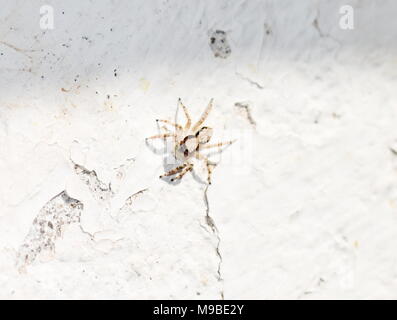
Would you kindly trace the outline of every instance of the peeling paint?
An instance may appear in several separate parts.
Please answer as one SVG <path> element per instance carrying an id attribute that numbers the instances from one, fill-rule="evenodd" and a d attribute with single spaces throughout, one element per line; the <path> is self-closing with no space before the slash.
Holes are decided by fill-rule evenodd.
<path id="1" fill-rule="evenodd" d="M 18 259 L 17 264 L 21 272 L 27 265 L 31 264 L 36 260 L 37 256 L 45 252 L 52 254 L 55 251 L 56 241 L 62 234 L 63 228 L 68 225 L 74 223 L 79 223 L 82 211 L 84 206 L 80 201 L 69 197 L 65 190 L 63 191 L 45 204 L 36 217 L 33 222 L 30 230 L 18 252 Z"/>

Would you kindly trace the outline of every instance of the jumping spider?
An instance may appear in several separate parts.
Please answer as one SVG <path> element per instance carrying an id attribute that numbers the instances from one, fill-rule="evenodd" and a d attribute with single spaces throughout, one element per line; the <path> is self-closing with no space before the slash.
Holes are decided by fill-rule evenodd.
<path id="1" fill-rule="evenodd" d="M 211 162 L 208 158 L 200 153 L 201 150 L 219 147 L 232 144 L 234 141 L 221 142 L 213 144 L 207 144 L 210 140 L 212 135 L 213 129 L 206 126 L 201 126 L 208 116 L 213 106 L 213 100 L 212 98 L 199 120 L 192 126 L 191 119 L 186 107 L 179 97 L 178 104 L 182 108 L 186 117 L 187 121 L 184 127 L 176 123 L 166 120 L 156 120 L 157 122 L 161 122 L 169 125 L 175 128 L 175 132 L 170 132 L 165 126 L 161 127 L 166 130 L 166 133 L 156 135 L 146 138 L 146 140 L 160 138 L 164 138 L 174 137 L 174 157 L 182 162 L 183 164 L 161 175 L 160 178 L 176 175 L 171 181 L 181 179 L 185 174 L 193 169 L 193 163 L 190 161 L 194 158 L 205 162 L 208 172 L 208 184 L 211 184 L 211 173 L 216 164 Z"/>

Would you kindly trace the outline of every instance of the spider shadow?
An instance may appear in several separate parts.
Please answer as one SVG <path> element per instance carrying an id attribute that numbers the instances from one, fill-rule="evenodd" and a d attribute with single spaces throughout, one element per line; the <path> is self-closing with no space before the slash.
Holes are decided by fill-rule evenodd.
<path id="1" fill-rule="evenodd" d="M 183 164 L 180 160 L 176 159 L 172 154 L 172 150 L 169 146 L 166 139 L 163 139 L 163 148 L 156 147 L 154 143 L 148 141 L 151 141 L 146 139 L 146 145 L 154 154 L 163 156 L 163 172 L 165 173 Z M 173 180 L 178 173 L 174 175 L 164 177 L 160 179 L 171 185 L 177 185 L 181 183 L 182 179 L 177 179 Z M 174 122 L 177 123 L 177 121 L 179 110 L 179 103 L 175 111 Z M 161 132 L 161 128 L 158 121 L 156 122 L 157 128 L 159 135 Z M 194 169 L 191 172 L 193 173 Z"/>
<path id="2" fill-rule="evenodd" d="M 168 172 L 173 169 L 182 164 L 182 162 L 177 160 L 172 154 L 168 153 L 163 158 L 163 171 L 164 173 Z M 176 176 L 174 175 L 170 176 L 167 176 L 160 179 L 166 182 L 171 185 L 176 185 L 180 184 L 182 179 L 171 180 Z"/>
<path id="3" fill-rule="evenodd" d="M 164 147 L 160 148 L 154 145 L 157 143 L 153 143 L 152 140 L 145 139 L 145 143 L 146 145 L 154 154 L 159 155 L 163 155 L 167 153 L 169 149 L 167 143 L 167 139 L 165 138 L 163 139 L 163 146 Z M 159 123 L 156 121 L 157 130 L 158 134 L 161 134 L 161 129 Z M 156 140 L 160 140 L 161 139 L 154 139 Z"/>
<path id="4" fill-rule="evenodd" d="M 167 154 L 163 159 L 163 166 L 164 172 L 168 172 L 173 169 L 183 164 L 183 162 L 179 160 L 178 160 L 171 154 Z M 171 185 L 178 185 L 182 182 L 183 178 L 182 176 L 182 179 L 171 180 L 174 178 L 179 174 L 177 173 L 174 175 L 164 177 L 160 179 Z M 194 180 L 199 183 L 202 184 L 207 185 L 208 183 L 202 179 L 197 175 L 195 171 L 195 167 L 193 165 L 193 169 L 190 172 L 192 175 Z M 185 175 L 189 174 L 190 173 L 188 171 Z"/>
<path id="5" fill-rule="evenodd" d="M 155 147 L 155 146 L 147 141 L 146 140 L 146 144 L 151 151 L 158 155 L 163 155 L 163 161 L 162 159 L 164 173 L 168 172 L 173 169 L 183 164 L 183 161 L 176 159 L 170 150 L 173 150 L 167 146 L 167 141 L 164 141 L 164 147 L 160 148 Z M 160 179 L 167 183 L 175 186 L 180 184 L 183 178 L 181 179 L 174 179 L 179 173 L 174 174 L 176 175 L 166 176 Z M 195 181 L 200 184 L 204 185 L 208 185 L 208 181 L 202 179 L 196 172 L 196 166 L 193 166 L 193 169 L 190 171 Z M 220 155 L 223 151 L 230 147 L 229 145 L 222 149 L 217 149 L 207 153 L 205 155 L 209 157 L 216 155 Z M 217 159 L 216 161 L 209 159 L 211 164 L 217 166 L 221 161 L 221 159 Z"/>
<path id="6" fill-rule="evenodd" d="M 170 153 L 170 148 L 166 146 L 168 145 L 166 141 L 165 140 L 162 148 L 160 148 L 155 146 L 147 140 L 146 140 L 145 144 L 154 154 L 163 156 L 162 165 L 163 163 L 163 173 L 165 173 L 177 167 L 178 166 L 182 165 L 182 162 L 178 160 Z M 176 176 L 174 175 L 170 176 L 167 176 L 160 179 L 172 185 L 178 185 L 181 181 L 182 179 L 171 180 Z"/>
<path id="7" fill-rule="evenodd" d="M 216 155 L 220 155 L 226 150 L 231 147 L 232 144 L 228 144 L 230 145 L 223 146 L 222 148 L 214 148 L 214 150 L 210 152 L 207 152 L 204 154 L 202 154 L 210 158 L 211 156 Z"/>
<path id="8" fill-rule="evenodd" d="M 165 142 L 164 145 L 162 148 L 159 148 L 152 143 L 148 141 L 151 141 L 149 140 L 145 140 L 145 143 L 146 145 L 154 154 L 159 155 L 164 155 L 168 150 L 167 145 Z"/>

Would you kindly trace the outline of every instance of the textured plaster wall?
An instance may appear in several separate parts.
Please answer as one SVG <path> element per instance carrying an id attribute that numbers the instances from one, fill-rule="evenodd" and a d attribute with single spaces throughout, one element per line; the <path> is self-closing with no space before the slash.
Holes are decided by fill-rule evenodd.
<path id="1" fill-rule="evenodd" d="M 296 299 L 331 298 L 397 298 L 397 59 L 397 3 L 393 1 L 360 0 L 328 1 L 17 1 L 0 0 L 0 298 L 124 298 Z M 214 128 L 214 142 L 237 137 L 237 142 L 214 157 L 219 163 L 213 173 L 213 184 L 207 188 L 200 177 L 204 170 L 198 162 L 195 175 L 189 173 L 178 183 L 168 183 L 158 178 L 168 166 L 159 140 L 153 146 L 145 143 L 145 137 L 158 133 L 155 118 L 174 119 L 180 96 L 196 120 L 212 97 L 215 106 L 207 122 Z M 354 30 L 342 30 L 339 25 L 341 5 L 351 5 L 354 10 Z M 40 6 L 49 4 L 54 10 L 54 29 L 40 29 Z"/>

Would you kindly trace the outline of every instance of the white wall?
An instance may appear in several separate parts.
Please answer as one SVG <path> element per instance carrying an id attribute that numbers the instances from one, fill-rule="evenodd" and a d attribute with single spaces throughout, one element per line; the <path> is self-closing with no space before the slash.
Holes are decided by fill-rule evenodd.
<path id="1" fill-rule="evenodd" d="M 397 298 L 397 157 L 390 149 L 397 149 L 396 112 L 397 90 L 397 26 L 395 1 L 165 1 L 0 1 L 0 298 L 196 298 L 225 299 Z M 163 155 L 155 152 L 145 144 L 145 137 L 158 133 L 155 118 L 174 119 L 179 96 L 187 106 L 194 119 L 198 118 L 210 99 L 214 97 L 214 108 L 207 123 L 214 128 L 214 141 L 238 138 L 237 142 L 224 151 L 213 174 L 213 183 L 208 189 L 189 173 L 178 183 L 170 184 L 157 178 L 164 172 Z M 216 58 L 210 46 L 210 35 L 217 30 L 224 30 L 232 53 Z M 342 30 L 339 23 L 341 5 L 351 5 L 354 10 L 354 30 Z M 45 31 L 40 28 L 40 6 L 51 5 L 54 11 L 54 27 Z M 201 177 L 203 169 L 196 163 L 196 176 Z M 247 105 L 249 110 L 238 107 L 236 103 Z M 207 210 L 215 226 L 206 218 Z"/>

